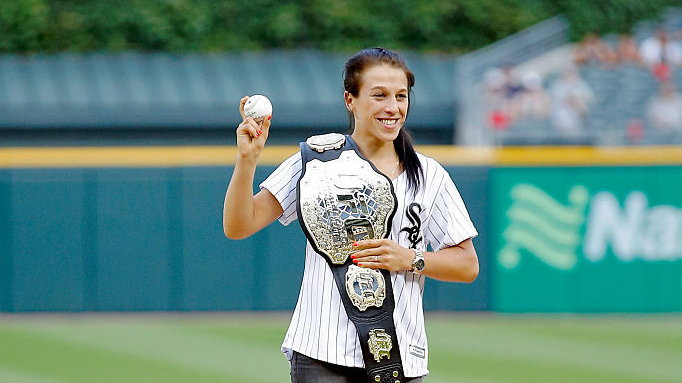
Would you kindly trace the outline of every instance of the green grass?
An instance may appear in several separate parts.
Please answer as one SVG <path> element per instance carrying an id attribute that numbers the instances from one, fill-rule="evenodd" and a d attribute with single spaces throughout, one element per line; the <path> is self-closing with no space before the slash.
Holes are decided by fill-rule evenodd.
<path id="1" fill-rule="evenodd" d="M 287 326 L 288 316 L 279 314 L 226 314 L 177 316 L 149 315 L 0 316 L 0 383 L 119 382 L 190 382 L 194 383 L 225 382 L 251 383 L 288 381 L 288 364 L 278 348 Z M 458 314 L 433 314 L 426 317 L 430 344 L 430 368 L 429 383 L 533 383 L 591 382 L 646 383 L 682 382 L 682 316 L 510 316 Z"/>

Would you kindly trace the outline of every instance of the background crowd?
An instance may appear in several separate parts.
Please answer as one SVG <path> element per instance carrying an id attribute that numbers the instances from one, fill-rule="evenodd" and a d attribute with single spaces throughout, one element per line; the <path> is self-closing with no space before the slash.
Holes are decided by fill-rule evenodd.
<path id="1" fill-rule="evenodd" d="M 515 143 L 533 142 L 592 143 L 610 135 L 614 143 L 623 144 L 651 143 L 657 144 L 682 142 L 682 97 L 679 92 L 682 82 L 682 29 L 669 30 L 660 26 L 638 40 L 632 34 L 608 35 L 604 37 L 590 32 L 566 54 L 562 64 L 545 72 L 543 76 L 531 70 L 524 71 L 506 63 L 487 71 L 482 78 L 482 89 L 485 94 L 487 107 L 486 112 L 489 126 L 497 135 L 501 143 L 507 141 Z M 638 95 L 624 95 L 624 81 L 636 83 Z M 629 90 L 634 84 L 627 84 Z"/>

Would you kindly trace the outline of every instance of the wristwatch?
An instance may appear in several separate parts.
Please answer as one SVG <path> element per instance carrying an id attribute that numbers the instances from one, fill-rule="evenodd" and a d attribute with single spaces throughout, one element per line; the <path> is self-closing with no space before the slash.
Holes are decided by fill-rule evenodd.
<path id="1" fill-rule="evenodd" d="M 415 257 L 413 261 L 412 262 L 412 272 L 417 274 L 421 274 L 424 270 L 425 264 L 423 253 L 422 251 L 417 249 L 413 249 L 415 253 Z"/>

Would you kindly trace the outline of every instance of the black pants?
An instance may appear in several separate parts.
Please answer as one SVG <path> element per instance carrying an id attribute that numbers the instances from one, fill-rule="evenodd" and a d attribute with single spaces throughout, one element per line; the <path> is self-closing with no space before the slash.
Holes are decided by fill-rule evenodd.
<path id="1" fill-rule="evenodd" d="M 367 383 L 367 377 L 365 369 L 337 365 L 313 359 L 297 352 L 294 352 L 291 361 L 291 383 Z M 417 378 L 411 378 L 406 382 L 415 383 L 420 383 L 424 381 L 424 376 Z"/>

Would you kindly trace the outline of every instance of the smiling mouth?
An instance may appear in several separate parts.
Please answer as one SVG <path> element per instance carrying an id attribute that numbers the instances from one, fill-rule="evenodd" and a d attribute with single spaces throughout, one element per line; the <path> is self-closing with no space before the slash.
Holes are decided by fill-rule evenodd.
<path id="1" fill-rule="evenodd" d="M 390 126 L 394 126 L 398 124 L 399 119 L 376 119 L 385 125 Z"/>

